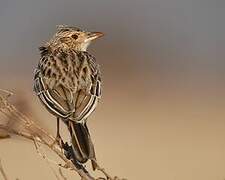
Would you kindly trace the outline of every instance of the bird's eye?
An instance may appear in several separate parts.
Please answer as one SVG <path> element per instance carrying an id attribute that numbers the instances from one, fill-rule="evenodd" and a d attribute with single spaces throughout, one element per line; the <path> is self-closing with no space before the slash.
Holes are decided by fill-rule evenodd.
<path id="1" fill-rule="evenodd" d="M 79 36 L 75 34 L 74 33 L 71 37 L 76 40 L 78 37 Z"/>

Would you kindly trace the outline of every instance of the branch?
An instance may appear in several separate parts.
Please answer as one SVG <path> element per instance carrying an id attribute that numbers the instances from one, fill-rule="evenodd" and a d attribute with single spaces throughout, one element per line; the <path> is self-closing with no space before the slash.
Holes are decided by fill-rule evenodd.
<path id="1" fill-rule="evenodd" d="M 0 90 L 1 91 L 5 93 L 5 95 L 0 95 L 0 113 L 8 120 L 6 123 L 0 124 L 0 130 L 4 130 L 4 137 L 10 137 L 9 133 L 10 134 L 12 134 L 20 136 L 33 141 L 35 145 L 37 151 L 39 155 L 41 155 L 45 160 L 46 158 L 47 157 L 39 152 L 37 143 L 44 144 L 62 160 L 64 161 L 65 165 L 58 164 L 59 167 L 62 167 L 73 170 L 79 174 L 82 180 L 97 180 L 83 167 L 78 169 L 73 163 L 71 160 L 67 159 L 63 152 L 62 151 L 61 147 L 56 143 L 55 142 L 55 138 L 45 130 L 34 122 L 34 121 L 23 114 L 15 107 L 8 102 L 8 98 L 13 94 L 9 92 L 4 90 Z M 97 169 L 102 172 L 105 176 L 105 178 L 101 178 L 99 179 L 106 180 L 123 180 L 116 177 L 112 178 L 109 174 L 105 172 L 105 170 L 98 165 Z M 65 179 L 66 179 L 63 175 L 61 169 L 59 172 L 61 176 Z M 1 133 L 0 136 L 1 138 Z"/>

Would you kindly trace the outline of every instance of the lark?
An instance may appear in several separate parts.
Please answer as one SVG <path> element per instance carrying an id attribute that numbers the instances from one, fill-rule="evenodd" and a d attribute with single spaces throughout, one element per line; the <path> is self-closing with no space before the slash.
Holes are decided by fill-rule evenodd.
<path id="1" fill-rule="evenodd" d="M 99 66 L 96 61 L 95 57 L 88 52 L 87 49 L 91 42 L 104 34 L 100 32 L 90 32 L 79 29 L 81 28 L 66 26 L 59 26 L 57 31 L 53 37 L 44 45 L 39 48 L 41 58 L 35 71 L 34 82 L 34 91 L 42 103 L 47 109 L 47 110 L 57 118 L 57 132 L 56 139 L 58 143 L 63 142 L 60 135 L 60 120 L 62 120 L 67 126 L 71 136 L 72 151 L 73 153 L 72 160 L 81 164 L 85 163 L 90 159 L 94 170 L 96 167 L 96 159 L 94 147 L 86 124 L 88 118 L 95 109 L 101 96 L 101 76 Z"/>

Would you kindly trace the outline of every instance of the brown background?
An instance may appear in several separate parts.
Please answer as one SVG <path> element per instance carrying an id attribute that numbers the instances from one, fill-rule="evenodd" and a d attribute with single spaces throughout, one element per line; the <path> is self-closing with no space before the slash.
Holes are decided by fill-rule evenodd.
<path id="1" fill-rule="evenodd" d="M 0 0 L 0 76 L 1 88 L 16 92 L 14 99 L 19 96 L 29 101 L 27 114 L 31 114 L 42 123 L 44 127 L 55 134 L 55 119 L 45 111 L 32 91 L 32 84 L 33 72 L 39 58 L 37 47 L 49 39 L 54 32 L 56 25 L 61 24 L 75 25 L 89 30 L 105 32 L 106 36 L 92 45 L 90 50 L 97 58 L 102 70 L 103 78 L 103 98 L 95 113 L 89 120 L 90 129 L 96 149 L 98 160 L 112 174 L 132 180 L 143 179 L 166 180 L 223 180 L 225 176 L 225 80 L 225 63 L 224 59 L 225 35 L 225 3 L 221 0 L 138 0 L 118 0 L 110 1 L 96 0 L 92 1 L 82 0 L 75 1 L 71 0 Z M 24 180 L 56 179 L 44 160 L 36 154 L 33 144 L 19 138 L 8 140 L 1 140 L 0 145 L 0 157 L 10 178 Z M 71 172 L 64 171 L 69 179 L 75 179 Z M 25 111 L 27 107 L 20 108 Z M 66 128 L 62 131 L 66 134 Z"/>

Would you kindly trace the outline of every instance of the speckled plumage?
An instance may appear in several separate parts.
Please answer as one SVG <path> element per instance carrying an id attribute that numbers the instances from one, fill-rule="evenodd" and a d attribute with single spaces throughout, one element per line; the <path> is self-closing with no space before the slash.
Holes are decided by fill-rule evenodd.
<path id="1" fill-rule="evenodd" d="M 85 40 L 85 32 L 78 29 L 68 28 L 66 29 L 60 29 L 49 43 L 44 46 L 40 47 L 41 58 L 35 72 L 34 85 L 34 90 L 41 101 L 50 113 L 54 114 L 57 117 L 62 119 L 68 126 L 71 136 L 74 154 L 78 162 L 83 163 L 90 159 L 95 159 L 95 154 L 93 145 L 86 124 L 86 120 L 95 109 L 101 96 L 101 80 L 99 66 L 96 62 L 95 58 L 84 49 L 82 51 L 82 47 L 86 48 L 87 45 L 82 45 L 82 35 Z M 73 35 L 77 36 L 75 40 L 73 39 Z"/>
<path id="2" fill-rule="evenodd" d="M 57 97 L 58 92 L 59 97 L 55 98 L 55 101 L 61 101 L 61 110 L 61 111 L 65 112 L 60 114 L 60 109 L 58 110 L 57 114 L 62 118 L 68 117 L 70 119 L 76 121 L 83 119 L 79 118 L 78 110 L 82 102 L 83 95 L 87 97 L 92 96 L 96 98 L 95 102 L 100 98 L 101 92 L 101 83 L 99 66 L 97 65 L 94 57 L 87 52 L 83 51 L 65 50 L 58 48 L 53 51 L 49 50 L 50 51 L 42 56 L 36 71 L 35 76 L 35 92 L 40 96 L 48 90 L 50 94 L 55 92 Z M 42 83 L 45 89 L 41 89 L 40 83 Z M 63 103 L 64 99 L 68 104 Z M 60 92 L 63 88 L 64 92 Z M 56 105 L 54 105 L 58 108 L 60 108 Z M 93 111 L 94 109 L 90 110 Z M 79 115 L 82 116 L 82 114 Z"/>

